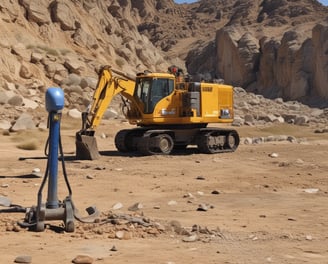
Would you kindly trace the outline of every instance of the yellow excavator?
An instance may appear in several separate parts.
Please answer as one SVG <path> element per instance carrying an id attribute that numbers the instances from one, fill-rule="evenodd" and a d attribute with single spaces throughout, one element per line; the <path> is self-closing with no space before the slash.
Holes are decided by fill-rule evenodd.
<path id="1" fill-rule="evenodd" d="M 120 130 L 115 137 L 115 145 L 119 152 L 139 152 L 143 155 L 170 154 L 175 149 L 183 150 L 189 145 L 196 145 L 200 153 L 210 154 L 235 151 L 239 144 L 239 134 L 233 129 L 218 127 L 208 127 L 208 123 L 232 123 L 234 115 L 233 106 L 233 87 L 229 85 L 203 82 L 192 82 L 178 67 L 172 66 L 168 68 L 168 72 L 158 73 L 146 71 L 133 76 L 118 70 L 113 69 L 109 66 L 105 66 L 100 69 L 97 87 L 93 95 L 93 99 L 88 110 L 82 113 L 82 129 L 76 133 L 76 159 L 99 159 L 99 153 L 95 136 L 95 131 L 114 96 L 120 94 L 123 100 L 122 111 L 130 124 L 135 124 L 136 128 Z"/>

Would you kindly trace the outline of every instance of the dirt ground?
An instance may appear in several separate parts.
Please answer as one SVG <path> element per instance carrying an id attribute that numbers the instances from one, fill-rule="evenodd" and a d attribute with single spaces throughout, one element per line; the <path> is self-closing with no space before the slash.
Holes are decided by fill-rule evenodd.
<path id="1" fill-rule="evenodd" d="M 25 213 L 0 213 L 0 245 L 1 263 L 13 263 L 17 256 L 27 255 L 32 257 L 32 263 L 70 263 L 78 254 L 93 257 L 93 263 L 288 263 L 328 263 L 328 161 L 328 133 L 320 134 L 313 133 L 313 128 L 288 125 L 273 126 L 264 128 L 248 127 L 236 128 L 242 136 L 294 135 L 301 143 L 292 143 L 285 141 L 251 145 L 241 145 L 235 153 L 210 155 L 200 154 L 193 148 L 188 148 L 186 153 L 177 152 L 169 156 L 156 156 L 122 155 L 114 148 L 113 135 L 120 129 L 130 127 L 127 123 L 117 120 L 103 123 L 97 132 L 98 147 L 103 154 L 99 160 L 89 161 L 74 160 L 75 145 L 74 138 L 79 125 L 74 120 L 62 119 L 62 139 L 66 160 L 66 170 L 73 193 L 74 204 L 82 214 L 87 206 L 94 205 L 102 212 L 101 219 L 109 219 L 109 215 L 123 215 L 146 221 L 150 226 L 124 221 L 87 224 L 75 221 L 75 231 L 71 233 L 63 232 L 63 221 L 47 221 L 45 232 L 34 232 L 18 227 L 17 222 L 23 220 Z M 0 195 L 9 198 L 13 204 L 29 207 L 37 204 L 37 195 L 42 179 L 31 177 L 32 170 L 39 167 L 43 176 L 47 165 L 43 150 L 49 131 L 27 132 L 0 136 L 1 143 L 0 156 Z M 60 166 L 58 178 L 58 199 L 63 200 L 68 193 Z M 35 139 L 40 146 L 35 150 L 25 150 L 17 148 L 20 141 Z M 128 210 L 134 203 L 140 203 L 143 207 L 136 211 Z M 197 210 L 201 204 L 207 206 L 205 211 Z M 42 195 L 44 203 L 47 196 L 47 187 Z M 114 210 L 113 205 L 117 206 L 122 203 L 122 208 Z M 103 132 L 108 138 L 100 138 Z M 274 152 L 279 157 L 270 157 Z"/>

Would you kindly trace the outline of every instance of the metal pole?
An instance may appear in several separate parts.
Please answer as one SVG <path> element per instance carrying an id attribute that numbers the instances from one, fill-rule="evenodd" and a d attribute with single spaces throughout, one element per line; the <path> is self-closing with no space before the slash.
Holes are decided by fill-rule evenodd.
<path id="1" fill-rule="evenodd" d="M 51 209 L 59 207 L 59 203 L 57 193 L 58 187 L 57 189 L 58 181 L 58 154 L 59 144 L 60 128 L 61 112 L 49 112 L 50 118 L 50 127 L 49 150 L 49 157 L 48 155 L 49 163 L 49 172 L 48 191 L 48 195 L 47 200 L 46 207 Z"/>

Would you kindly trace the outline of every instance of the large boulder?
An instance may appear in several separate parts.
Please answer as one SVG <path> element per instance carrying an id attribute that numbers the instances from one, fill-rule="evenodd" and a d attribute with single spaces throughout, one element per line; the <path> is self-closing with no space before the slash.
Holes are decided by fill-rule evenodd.
<path id="1" fill-rule="evenodd" d="M 277 51 L 276 70 L 277 85 L 281 91 L 282 98 L 293 100 L 301 98 L 307 95 L 310 89 L 310 85 L 311 67 L 309 67 L 312 63 L 311 55 L 312 53 L 311 41 L 306 41 L 307 38 L 298 32 L 294 31 L 290 31 L 285 33 L 282 39 L 281 44 Z"/>
<path id="2" fill-rule="evenodd" d="M 316 95 L 318 95 L 323 98 L 328 99 L 328 44 L 328 23 L 321 23 L 314 27 L 312 36 L 313 50 L 313 89 Z"/>
<path id="3" fill-rule="evenodd" d="M 277 89 L 276 77 L 275 79 L 276 73 L 276 69 L 275 64 L 277 51 L 280 45 L 280 41 L 273 38 L 263 37 L 260 41 L 261 56 L 260 58 L 258 76 L 258 80 L 256 90 L 258 93 L 262 94 L 267 97 L 271 98 L 281 96 L 278 87 Z"/>
<path id="4" fill-rule="evenodd" d="M 35 22 L 39 25 L 46 24 L 50 23 L 51 19 L 50 18 L 50 14 L 48 10 L 48 4 L 46 1 L 40 0 L 35 0 L 31 1 L 25 0 L 21 0 L 20 2 L 26 10 L 28 20 L 31 22 Z"/>
<path id="5" fill-rule="evenodd" d="M 230 27 L 225 27 L 218 31 L 216 37 L 216 41 L 217 69 L 218 75 L 223 77 L 227 83 L 230 83 L 236 86 L 246 87 L 256 80 L 256 72 L 259 59 L 259 41 L 249 32 L 244 33 L 240 31 L 235 27 L 229 26 Z"/>
<path id="6" fill-rule="evenodd" d="M 13 125 L 10 130 L 13 132 L 16 132 L 22 130 L 31 129 L 35 129 L 36 127 L 35 122 L 34 124 L 33 118 L 30 114 L 24 113 L 22 113 L 18 118 Z"/>
<path id="7" fill-rule="evenodd" d="M 57 0 L 58 1 L 54 1 L 51 7 L 54 22 L 58 22 L 60 25 L 61 29 L 65 31 L 70 30 L 74 30 L 75 28 L 75 18 L 73 14 L 72 9 L 65 1 Z"/>

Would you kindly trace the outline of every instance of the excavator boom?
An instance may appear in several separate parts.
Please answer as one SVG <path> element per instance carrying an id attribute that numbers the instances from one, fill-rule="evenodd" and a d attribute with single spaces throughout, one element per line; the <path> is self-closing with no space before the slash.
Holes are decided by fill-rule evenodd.
<path id="1" fill-rule="evenodd" d="M 97 85 L 90 106 L 86 111 L 82 113 L 82 129 L 76 133 L 76 159 L 99 159 L 99 153 L 96 140 L 94 136 L 95 130 L 100 123 L 104 114 L 115 95 L 122 93 L 128 98 L 133 96 L 135 86 L 135 82 L 134 78 L 120 71 L 112 69 L 110 66 L 104 66 L 100 71 Z M 114 72 L 117 76 L 113 76 Z"/>

